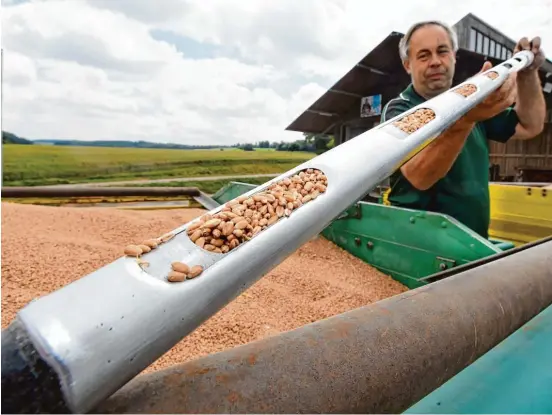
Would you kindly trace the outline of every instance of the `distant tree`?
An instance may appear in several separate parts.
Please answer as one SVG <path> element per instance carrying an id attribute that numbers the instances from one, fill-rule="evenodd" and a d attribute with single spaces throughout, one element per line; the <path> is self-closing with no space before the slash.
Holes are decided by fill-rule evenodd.
<path id="1" fill-rule="evenodd" d="M 245 151 L 254 151 L 254 148 L 252 144 L 249 143 L 244 145 L 243 144 L 242 149 Z"/>

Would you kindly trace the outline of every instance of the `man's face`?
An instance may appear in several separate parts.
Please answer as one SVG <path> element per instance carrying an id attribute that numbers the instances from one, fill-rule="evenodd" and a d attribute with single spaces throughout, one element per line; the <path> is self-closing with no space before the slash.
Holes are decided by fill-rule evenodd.
<path id="1" fill-rule="evenodd" d="M 410 49 L 408 59 L 403 63 L 406 70 L 411 75 L 413 84 L 417 92 L 427 98 L 434 97 L 451 88 L 453 79 L 456 59 L 451 41 L 445 29 L 436 25 L 427 25 L 415 31 L 410 40 Z"/>

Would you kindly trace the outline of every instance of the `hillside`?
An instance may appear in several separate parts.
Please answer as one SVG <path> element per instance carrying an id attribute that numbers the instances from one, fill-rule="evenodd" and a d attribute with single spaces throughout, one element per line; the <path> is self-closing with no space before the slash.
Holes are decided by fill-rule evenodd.
<path id="1" fill-rule="evenodd" d="M 19 137 L 16 135 L 12 133 L 4 131 L 2 131 L 2 144 L 15 144 L 32 145 L 33 143 L 32 141 Z"/>

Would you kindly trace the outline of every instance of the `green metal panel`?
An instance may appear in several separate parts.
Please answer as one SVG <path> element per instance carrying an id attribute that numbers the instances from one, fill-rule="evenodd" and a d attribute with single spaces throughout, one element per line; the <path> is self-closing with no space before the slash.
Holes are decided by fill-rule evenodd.
<path id="1" fill-rule="evenodd" d="M 401 208 L 374 203 L 360 202 L 353 205 L 323 231 L 322 235 L 332 242 L 410 288 L 415 288 L 428 283 L 418 280 L 440 271 L 494 254 L 514 245 L 498 241 L 488 241 L 457 221 L 445 215 Z M 258 186 L 245 183 L 231 182 L 214 195 L 213 199 L 222 204 Z"/>
<path id="2" fill-rule="evenodd" d="M 465 414 L 552 413 L 552 305 L 543 311 L 498 345 L 440 387 L 407 410 L 406 414 L 447 414 Z"/>
<path id="3" fill-rule="evenodd" d="M 498 246 L 483 238 L 454 219 L 445 215 L 401 208 L 373 203 L 359 202 L 351 207 L 341 218 L 336 220 L 323 231 L 324 236 L 344 249 L 399 281 L 411 289 L 427 284 L 418 280 L 440 271 L 497 253 L 501 251 Z"/>
<path id="4" fill-rule="evenodd" d="M 259 186 L 246 183 L 236 182 L 230 182 L 224 186 L 212 196 L 214 200 L 221 204 L 225 203 Z"/>

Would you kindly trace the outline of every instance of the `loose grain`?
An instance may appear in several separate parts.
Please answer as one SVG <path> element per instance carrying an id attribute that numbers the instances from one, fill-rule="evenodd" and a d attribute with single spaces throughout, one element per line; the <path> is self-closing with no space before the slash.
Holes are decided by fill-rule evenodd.
<path id="1" fill-rule="evenodd" d="M 406 288 L 324 239 L 318 238 L 307 243 L 159 359 L 145 371 L 149 372 L 295 328 L 403 292 Z M 155 211 L 128 211 L 105 208 L 66 208 L 20 205 L 3 202 L 2 207 L 2 327 L 6 327 L 12 320 L 16 312 L 31 301 L 66 285 L 121 257 L 121 247 L 130 241 L 146 241 L 153 235 L 160 235 L 176 228 L 205 212 L 198 209 Z M 21 224 L 27 225 L 33 232 L 23 232 Z M 192 272 L 194 264 L 188 264 Z M 83 315 L 83 324 L 88 324 Z"/>
<path id="2" fill-rule="evenodd" d="M 435 112 L 428 108 L 421 108 L 406 116 L 393 123 L 397 127 L 403 131 L 409 134 L 413 133 L 427 124 L 435 118 Z"/>

